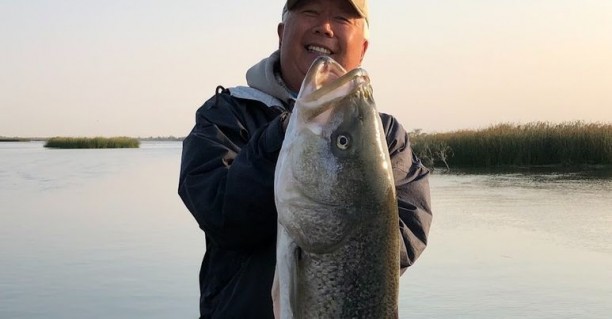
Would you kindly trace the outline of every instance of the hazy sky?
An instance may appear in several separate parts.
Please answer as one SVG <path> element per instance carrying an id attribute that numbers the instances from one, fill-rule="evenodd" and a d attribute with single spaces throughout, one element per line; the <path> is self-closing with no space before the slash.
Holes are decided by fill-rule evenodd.
<path id="1" fill-rule="evenodd" d="M 213 94 L 217 85 L 232 86 L 245 84 L 244 74 L 246 69 L 271 53 L 277 46 L 276 28 L 284 0 L 227 0 L 223 1 L 201 0 L 0 0 L 0 136 L 116 136 L 185 136 L 193 127 L 195 110 Z M 378 108 L 399 118 L 407 130 L 420 129 L 431 132 L 483 127 L 502 122 L 526 123 L 532 121 L 558 122 L 577 120 L 612 123 L 612 0 L 371 0 L 371 42 L 363 66 L 370 74 Z"/>

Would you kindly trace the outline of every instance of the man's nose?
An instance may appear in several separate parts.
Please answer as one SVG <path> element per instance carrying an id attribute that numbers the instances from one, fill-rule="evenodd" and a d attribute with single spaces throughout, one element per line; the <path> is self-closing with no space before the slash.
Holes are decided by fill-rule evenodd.
<path id="1" fill-rule="evenodd" d="M 317 24 L 314 29 L 314 32 L 317 33 L 324 35 L 328 37 L 333 37 L 334 35 L 332 22 L 330 18 L 322 16 L 317 23 Z"/>

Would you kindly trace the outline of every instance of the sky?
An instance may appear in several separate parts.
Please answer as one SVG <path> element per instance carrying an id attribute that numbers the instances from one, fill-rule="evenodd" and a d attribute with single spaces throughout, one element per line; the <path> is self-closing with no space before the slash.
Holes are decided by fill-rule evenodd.
<path id="1" fill-rule="evenodd" d="M 249 67 L 271 54 L 279 45 L 276 31 L 284 2 L 280 0 L 172 0 L 0 0 L 0 136 L 42 137 L 61 136 L 186 136 L 193 126 L 195 110 L 213 95 L 217 85 L 228 87 L 246 84 L 244 74 Z M 370 75 L 378 110 L 395 115 L 408 131 L 419 129 L 428 133 L 484 128 L 499 123 L 558 122 L 577 121 L 612 123 L 612 0 L 371 0 L 370 5 L 370 45 L 362 66 Z"/>

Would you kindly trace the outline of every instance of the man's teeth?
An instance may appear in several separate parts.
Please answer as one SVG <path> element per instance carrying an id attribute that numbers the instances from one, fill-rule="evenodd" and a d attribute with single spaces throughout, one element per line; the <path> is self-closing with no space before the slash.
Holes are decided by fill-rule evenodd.
<path id="1" fill-rule="evenodd" d="M 331 54 L 331 51 L 325 48 L 314 46 L 309 46 L 308 49 L 310 51 L 312 51 L 327 55 Z"/>

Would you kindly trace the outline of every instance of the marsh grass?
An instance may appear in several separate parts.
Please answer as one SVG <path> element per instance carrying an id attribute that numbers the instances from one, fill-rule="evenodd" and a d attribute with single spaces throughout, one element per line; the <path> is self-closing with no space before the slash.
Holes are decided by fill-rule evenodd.
<path id="1" fill-rule="evenodd" d="M 55 137 L 49 139 L 44 146 L 48 148 L 77 149 L 107 148 L 138 148 L 140 144 L 139 140 L 135 138 L 125 137 L 95 137 L 91 138 L 81 137 Z"/>
<path id="2" fill-rule="evenodd" d="M 588 123 L 578 121 L 555 124 L 547 122 L 535 122 L 521 125 L 517 124 L 499 124 L 480 130 L 463 130 L 444 133 L 426 134 L 416 131 L 411 133 L 412 146 L 416 154 L 421 157 L 425 165 L 433 166 L 460 167 L 548 166 L 612 165 L 612 124 Z"/>

